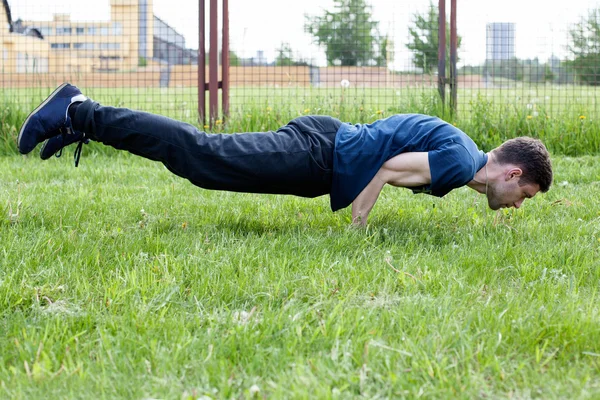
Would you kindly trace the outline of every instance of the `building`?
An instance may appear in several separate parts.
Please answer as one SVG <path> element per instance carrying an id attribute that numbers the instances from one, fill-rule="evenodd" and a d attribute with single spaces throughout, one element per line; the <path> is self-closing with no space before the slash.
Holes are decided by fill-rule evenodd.
<path id="1" fill-rule="evenodd" d="M 0 71 L 4 73 L 33 71 L 35 67 L 39 71 L 47 71 L 49 62 L 47 46 L 40 37 L 41 35 L 33 30 L 23 29 L 20 33 L 14 30 L 10 8 L 7 0 L 2 0 L 2 4 L 0 8 L 0 29 L 3 31 L 0 34 Z"/>
<path id="2" fill-rule="evenodd" d="M 7 0 L 3 0 L 3 7 L 0 11 L 0 22 L 4 28 L 0 35 L 2 55 L 0 62 L 0 67 L 4 73 L 40 73 L 132 71 L 144 66 L 190 64 L 197 62 L 197 53 L 185 48 L 185 38 L 171 27 L 154 15 L 152 0 L 110 0 L 110 20 L 105 22 L 89 22 L 71 21 L 70 14 L 55 14 L 52 21 L 13 21 Z"/>
<path id="3" fill-rule="evenodd" d="M 515 23 L 497 23 L 488 23 L 486 33 L 486 59 L 492 61 L 509 60 L 515 57 Z"/>

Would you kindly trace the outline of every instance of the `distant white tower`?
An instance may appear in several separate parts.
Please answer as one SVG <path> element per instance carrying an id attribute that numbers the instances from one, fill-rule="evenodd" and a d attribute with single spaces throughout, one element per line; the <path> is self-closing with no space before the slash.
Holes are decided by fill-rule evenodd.
<path id="1" fill-rule="evenodd" d="M 508 60 L 515 57 L 515 23 L 502 23 L 496 22 L 496 23 L 487 23 L 486 48 L 486 59 L 494 61 L 499 60 Z"/>

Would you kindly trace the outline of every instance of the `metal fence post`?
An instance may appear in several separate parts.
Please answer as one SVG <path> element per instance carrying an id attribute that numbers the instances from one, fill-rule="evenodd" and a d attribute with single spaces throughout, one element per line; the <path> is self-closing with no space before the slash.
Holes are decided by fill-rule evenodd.
<path id="1" fill-rule="evenodd" d="M 457 7 L 456 0 L 451 0 L 451 16 L 450 27 L 451 31 L 450 48 L 450 87 L 451 91 L 450 106 L 451 113 L 456 113 L 457 109 L 457 88 L 458 84 L 457 71 L 457 45 L 458 47 L 457 38 Z"/>
<path id="2" fill-rule="evenodd" d="M 209 28 L 210 32 L 209 67 L 209 118 L 211 126 L 218 117 L 218 0 L 210 0 L 210 19 Z"/>
<path id="3" fill-rule="evenodd" d="M 446 52 L 446 23 L 445 0 L 439 0 L 438 3 L 439 10 L 438 11 L 438 89 L 442 105 L 443 108 L 445 105 L 445 85 L 446 81 L 445 76 Z"/>
<path id="4" fill-rule="evenodd" d="M 218 71 L 219 63 L 218 32 L 218 0 L 210 0 L 209 27 L 209 37 L 210 45 L 208 57 L 209 59 L 209 65 L 208 82 L 206 82 L 206 54 L 205 43 L 206 35 L 205 10 L 206 4 L 205 0 L 199 0 L 199 23 L 200 27 L 199 31 L 198 70 L 198 106 L 199 120 L 204 126 L 207 122 L 211 128 L 213 124 L 219 117 L 219 89 L 222 89 L 222 109 L 223 119 L 229 114 L 229 33 L 228 0 L 223 0 L 223 6 L 221 64 L 221 80 L 219 81 Z M 206 118 L 206 93 L 207 89 L 209 93 L 209 105 L 208 122 Z"/>
<path id="5" fill-rule="evenodd" d="M 230 64 L 229 53 L 229 17 L 228 6 L 229 0 L 223 0 L 223 22 L 222 45 L 222 106 L 223 120 L 227 117 L 229 113 L 229 68 Z"/>
<path id="6" fill-rule="evenodd" d="M 205 64 L 206 60 L 205 37 L 205 0 L 199 0 L 199 37 L 198 60 L 198 109 L 199 121 L 202 127 L 206 124 L 206 103 L 205 99 L 206 95 L 206 66 Z"/>

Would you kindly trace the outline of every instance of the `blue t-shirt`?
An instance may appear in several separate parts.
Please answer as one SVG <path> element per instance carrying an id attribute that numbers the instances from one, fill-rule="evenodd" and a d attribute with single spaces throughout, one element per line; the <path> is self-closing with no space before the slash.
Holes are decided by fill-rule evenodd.
<path id="1" fill-rule="evenodd" d="M 367 124 L 343 124 L 337 132 L 335 143 L 332 190 L 330 196 L 330 203 L 333 211 L 347 207 L 369 183 L 387 160 L 401 153 L 412 152 L 428 152 L 428 156 L 431 175 L 431 184 L 416 188 L 410 188 L 415 192 L 422 192 L 441 197 L 454 189 L 465 185 L 472 180 L 476 172 L 483 167 L 487 161 L 487 157 L 464 132 L 439 118 L 417 114 L 399 114 Z"/>

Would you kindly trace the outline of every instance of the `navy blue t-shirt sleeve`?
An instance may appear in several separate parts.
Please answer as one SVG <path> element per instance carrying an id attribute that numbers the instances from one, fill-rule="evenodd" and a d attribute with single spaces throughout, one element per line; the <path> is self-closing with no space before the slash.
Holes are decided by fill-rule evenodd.
<path id="1" fill-rule="evenodd" d="M 477 163 L 470 152 L 460 143 L 452 142 L 429 152 L 429 162 L 431 177 L 431 181 L 430 190 L 432 195 L 442 197 L 454 189 L 465 185 L 472 180 L 477 170 Z"/>

